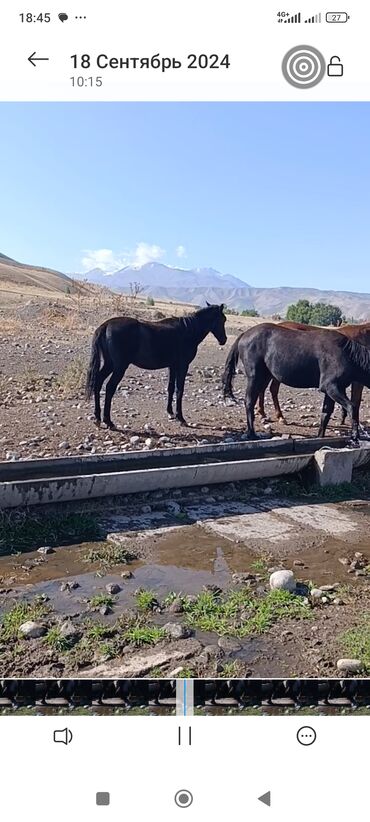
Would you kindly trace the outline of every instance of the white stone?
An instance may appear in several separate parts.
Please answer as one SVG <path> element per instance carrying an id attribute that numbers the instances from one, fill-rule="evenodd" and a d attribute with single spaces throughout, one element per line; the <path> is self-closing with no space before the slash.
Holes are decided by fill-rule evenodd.
<path id="1" fill-rule="evenodd" d="M 19 628 L 19 632 L 27 639 L 37 638 L 43 636 L 46 632 L 47 629 L 41 624 L 30 620 L 22 624 Z"/>
<path id="2" fill-rule="evenodd" d="M 278 571 L 273 572 L 270 577 L 270 586 L 271 590 L 285 590 L 290 592 L 294 592 L 296 588 L 296 584 L 293 572 L 291 570 L 287 570 L 283 569 Z"/>
<path id="3" fill-rule="evenodd" d="M 337 661 L 337 670 L 346 673 L 359 673 L 362 669 L 362 665 L 361 661 L 357 659 L 344 658 Z"/>

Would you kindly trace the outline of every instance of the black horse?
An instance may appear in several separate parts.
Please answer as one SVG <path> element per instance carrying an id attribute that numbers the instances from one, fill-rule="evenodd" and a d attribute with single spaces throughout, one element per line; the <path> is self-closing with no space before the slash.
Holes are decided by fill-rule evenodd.
<path id="1" fill-rule="evenodd" d="M 111 419 L 111 406 L 112 398 L 129 365 L 133 364 L 141 368 L 153 370 L 165 368 L 169 368 L 168 397 L 167 412 L 170 419 L 176 419 L 186 426 L 182 411 L 182 400 L 185 381 L 189 366 L 196 355 L 198 347 L 208 334 L 212 333 L 221 346 L 226 342 L 224 305 L 210 305 L 206 307 L 186 316 L 177 318 L 173 317 L 156 322 L 147 322 L 128 317 L 117 317 L 106 321 L 96 330 L 93 337 L 91 358 L 87 378 L 87 397 L 95 396 L 95 419 L 98 426 L 101 422 L 100 392 L 105 379 L 110 376 L 106 388 L 103 421 L 111 430 L 115 427 Z M 176 413 L 174 416 L 172 402 L 176 389 Z"/>
<path id="2" fill-rule="evenodd" d="M 286 385 L 298 388 L 306 388 L 317 387 L 325 394 L 318 437 L 324 436 L 330 418 L 336 401 L 352 418 L 352 441 L 358 443 L 358 432 L 359 414 L 358 405 L 347 398 L 345 391 L 352 381 L 370 387 L 370 354 L 366 347 L 346 337 L 337 331 L 316 329 L 307 335 L 306 331 L 294 330 L 275 324 L 264 323 L 250 329 L 239 336 L 232 347 L 228 355 L 223 376 L 224 396 L 233 398 L 232 384 L 238 359 L 243 363 L 247 379 L 245 402 L 247 418 L 247 433 L 251 439 L 256 438 L 254 427 L 254 407 L 259 394 L 265 390 L 272 378 Z"/>

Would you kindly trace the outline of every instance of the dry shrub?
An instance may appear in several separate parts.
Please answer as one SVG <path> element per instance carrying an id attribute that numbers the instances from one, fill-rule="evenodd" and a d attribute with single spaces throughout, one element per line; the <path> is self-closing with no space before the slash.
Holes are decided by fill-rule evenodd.
<path id="1" fill-rule="evenodd" d="M 59 385 L 62 390 L 64 396 L 69 398 L 75 396 L 81 396 L 85 389 L 87 369 L 87 362 L 81 357 L 75 359 L 67 365 L 64 371 L 59 378 Z"/>

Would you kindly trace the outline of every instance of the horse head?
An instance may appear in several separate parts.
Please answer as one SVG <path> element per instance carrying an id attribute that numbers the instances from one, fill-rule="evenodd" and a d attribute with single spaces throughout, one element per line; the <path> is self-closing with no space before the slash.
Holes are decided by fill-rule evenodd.
<path id="1" fill-rule="evenodd" d="M 225 304 L 217 305 L 212 305 L 207 302 L 207 308 L 209 309 L 210 317 L 210 331 L 215 337 L 218 342 L 221 346 L 225 345 L 227 338 L 225 330 L 226 317 L 224 313 Z"/>

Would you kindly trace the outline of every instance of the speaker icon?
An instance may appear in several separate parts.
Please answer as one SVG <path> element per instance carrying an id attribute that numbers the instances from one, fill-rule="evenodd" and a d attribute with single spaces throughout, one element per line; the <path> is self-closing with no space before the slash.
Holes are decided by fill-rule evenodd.
<path id="1" fill-rule="evenodd" d="M 62 743 L 66 745 L 70 744 L 73 738 L 73 735 L 70 729 L 66 728 L 62 730 L 58 730 L 54 731 L 53 736 L 53 741 L 57 743 Z"/>

